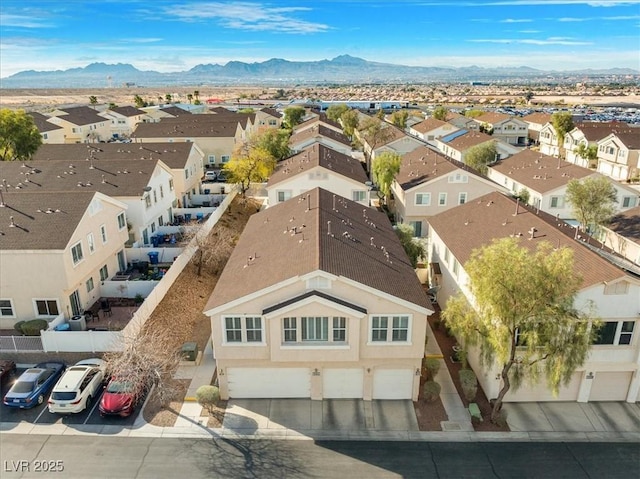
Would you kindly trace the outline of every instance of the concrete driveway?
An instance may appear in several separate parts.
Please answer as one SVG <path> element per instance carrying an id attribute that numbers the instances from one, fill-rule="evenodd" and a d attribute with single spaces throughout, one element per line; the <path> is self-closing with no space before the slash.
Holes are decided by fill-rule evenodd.
<path id="1" fill-rule="evenodd" d="M 320 430 L 330 432 L 353 431 L 419 431 L 413 403 L 408 400 L 366 401 L 355 399 L 329 399 L 318 401 L 307 399 L 233 399 L 228 403 L 223 424 L 224 428 L 244 433 L 250 433 L 258 429 L 280 431 L 288 429 L 298 431 Z"/>

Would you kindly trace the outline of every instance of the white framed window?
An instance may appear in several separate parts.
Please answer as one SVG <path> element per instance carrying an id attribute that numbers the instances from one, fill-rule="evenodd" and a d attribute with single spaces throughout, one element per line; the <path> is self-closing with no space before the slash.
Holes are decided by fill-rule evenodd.
<path id="1" fill-rule="evenodd" d="M 262 342 L 262 334 L 261 317 L 245 317 L 246 327 L 246 332 L 247 342 Z"/>
<path id="2" fill-rule="evenodd" d="M 153 193 L 153 194 L 154 204 L 158 203 L 157 202 L 157 192 L 154 188 Z"/>
<path id="3" fill-rule="evenodd" d="M 605 321 L 598 331 L 596 339 L 594 342 L 595 345 L 630 345 L 632 342 L 635 325 L 635 321 Z"/>
<path id="4" fill-rule="evenodd" d="M 445 246 L 444 257 L 444 261 L 447 265 L 449 263 L 450 255 L 450 250 Z"/>
<path id="5" fill-rule="evenodd" d="M 86 282 L 86 284 L 87 292 L 91 292 L 94 288 L 94 282 L 93 277 L 90 277 Z"/>
<path id="6" fill-rule="evenodd" d="M 332 334 L 333 342 L 346 342 L 346 317 L 333 317 L 333 332 Z"/>
<path id="7" fill-rule="evenodd" d="M 174 190 L 174 184 L 173 179 L 169 179 L 169 190 L 172 191 Z"/>
<path id="8" fill-rule="evenodd" d="M 189 177 L 189 169 L 187 168 L 184 169 L 185 179 L 188 179 Z"/>
<path id="9" fill-rule="evenodd" d="M 160 196 L 162 200 L 164 197 L 164 192 L 163 185 L 159 185 Z"/>
<path id="10" fill-rule="evenodd" d="M 406 343 L 410 342 L 411 326 L 411 319 L 409 315 L 375 315 L 370 317 L 370 342 L 375 343 Z"/>
<path id="11" fill-rule="evenodd" d="M 37 316 L 59 316 L 59 307 L 57 299 L 34 299 L 34 305 L 35 311 Z"/>
<path id="12" fill-rule="evenodd" d="M 15 317 L 14 308 L 11 299 L 0 299 L 0 317 Z"/>
<path id="13" fill-rule="evenodd" d="M 290 190 L 278 190 L 277 193 L 277 200 L 278 202 L 282 202 L 286 201 L 291 198 L 291 194 L 292 194 Z"/>
<path id="14" fill-rule="evenodd" d="M 636 205 L 636 198 L 632 196 L 624 196 L 622 202 L 622 207 L 625 208 L 635 207 Z"/>
<path id="15" fill-rule="evenodd" d="M 106 264 L 104 266 L 100 268 L 99 272 L 101 281 L 104 281 L 108 279 L 108 268 Z"/>
<path id="16" fill-rule="evenodd" d="M 151 225 L 151 231 L 152 235 L 154 233 L 156 229 L 156 225 L 155 222 L 152 222 Z"/>
<path id="17" fill-rule="evenodd" d="M 409 224 L 412 227 L 413 231 L 413 236 L 416 237 L 421 237 L 422 235 L 422 221 L 410 221 Z"/>
<path id="18" fill-rule="evenodd" d="M 225 317 L 225 334 L 226 342 L 242 342 L 242 332 L 241 317 Z"/>
<path id="19" fill-rule="evenodd" d="M 88 249 L 90 254 L 93 254 L 95 251 L 95 242 L 93 233 L 89 233 L 87 236 Z"/>
<path id="20" fill-rule="evenodd" d="M 301 324 L 302 336 L 301 334 L 302 341 L 328 341 L 329 337 L 328 332 L 329 329 L 328 324 L 328 317 L 301 317 Z"/>
<path id="21" fill-rule="evenodd" d="M 127 227 L 126 222 L 125 214 L 126 213 L 122 212 L 117 216 L 118 229 L 121 230 Z"/>
<path id="22" fill-rule="evenodd" d="M 228 163 L 230 159 L 230 155 L 221 155 L 221 163 L 226 164 L 224 163 Z"/>
<path id="23" fill-rule="evenodd" d="M 371 342 L 387 342 L 388 324 L 388 317 L 375 316 L 372 317 L 371 330 Z"/>
<path id="24" fill-rule="evenodd" d="M 164 225 L 164 220 L 162 216 L 159 216 L 157 222 L 158 220 L 158 226 L 160 227 Z"/>
<path id="25" fill-rule="evenodd" d="M 394 316 L 392 323 L 392 342 L 400 341 L 404 342 L 408 341 L 409 321 L 408 316 Z"/>
<path id="26" fill-rule="evenodd" d="M 100 230 L 101 240 L 104 245 L 105 244 L 107 243 L 107 234 L 106 225 L 102 225 L 100 226 Z"/>
<path id="27" fill-rule="evenodd" d="M 79 241 L 71 247 L 71 252 L 73 264 L 76 265 L 81 262 L 84 258 L 83 254 L 81 241 Z"/>
<path id="28" fill-rule="evenodd" d="M 564 197 L 562 196 L 552 196 L 550 199 L 550 207 L 553 208 L 563 208 L 564 206 Z"/>
<path id="29" fill-rule="evenodd" d="M 297 319 L 294 317 L 284 317 L 283 320 L 283 336 L 284 342 L 297 342 Z"/>
<path id="30" fill-rule="evenodd" d="M 348 318 L 339 316 L 331 317 L 326 316 L 308 317 L 286 317 L 282 318 L 283 343 L 290 345 L 301 345 L 305 342 L 307 346 L 320 344 L 328 346 L 334 345 L 339 346 L 343 346 L 336 343 L 345 343 L 347 339 L 347 330 Z"/>
<path id="31" fill-rule="evenodd" d="M 416 205 L 420 205 L 429 206 L 430 204 L 431 194 L 429 193 L 416 193 L 415 198 L 415 203 Z"/>
<path id="32" fill-rule="evenodd" d="M 468 181 L 468 175 L 460 172 L 456 172 L 456 173 L 449 175 L 448 180 L 449 183 L 467 183 Z"/>
<path id="33" fill-rule="evenodd" d="M 363 190 L 355 190 L 353 191 L 352 192 L 352 200 L 357 202 L 361 202 L 366 201 L 366 194 L 367 192 Z"/>
<path id="34" fill-rule="evenodd" d="M 224 316 L 223 321 L 225 343 L 239 343 L 243 344 L 250 343 L 263 343 L 264 334 L 262 317 L 258 316 Z"/>
<path id="35" fill-rule="evenodd" d="M 438 205 L 441 206 L 446 206 L 447 202 L 447 193 L 439 193 L 438 201 Z"/>
<path id="36" fill-rule="evenodd" d="M 145 201 L 145 205 L 147 209 L 151 207 L 151 197 L 149 194 L 145 194 L 144 199 Z"/>
<path id="37" fill-rule="evenodd" d="M 208 163 L 211 164 L 215 164 L 216 156 L 217 155 L 208 155 Z"/>
<path id="38" fill-rule="evenodd" d="M 460 265 L 458 261 L 454 258 L 453 263 L 452 269 L 453 275 L 457 278 L 458 278 Z"/>

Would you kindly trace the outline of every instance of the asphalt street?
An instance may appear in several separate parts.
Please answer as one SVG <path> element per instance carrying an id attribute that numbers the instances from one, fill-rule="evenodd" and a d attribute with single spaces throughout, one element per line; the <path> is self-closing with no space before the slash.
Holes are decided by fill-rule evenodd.
<path id="1" fill-rule="evenodd" d="M 636 443 L 552 443 L 485 442 L 473 443 L 424 442 L 306 441 L 209 439 L 125 438 L 98 436 L 5 435 L 0 435 L 0 477 L 6 479 L 39 477 L 134 479 L 187 477 L 191 479 L 208 478 L 372 478 L 532 478 L 624 478 L 637 477 L 640 463 L 640 445 Z"/>

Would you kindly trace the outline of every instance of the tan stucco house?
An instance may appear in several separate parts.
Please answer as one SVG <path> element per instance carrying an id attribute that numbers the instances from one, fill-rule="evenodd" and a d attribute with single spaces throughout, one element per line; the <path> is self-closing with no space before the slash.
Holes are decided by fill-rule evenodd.
<path id="1" fill-rule="evenodd" d="M 211 318 L 213 346 L 222 398 L 310 398 L 417 399 L 421 362 L 424 354 L 427 317 L 433 310 L 386 215 L 321 189 L 317 188 L 252 216 L 241 236 L 205 308 L 205 314 Z"/>

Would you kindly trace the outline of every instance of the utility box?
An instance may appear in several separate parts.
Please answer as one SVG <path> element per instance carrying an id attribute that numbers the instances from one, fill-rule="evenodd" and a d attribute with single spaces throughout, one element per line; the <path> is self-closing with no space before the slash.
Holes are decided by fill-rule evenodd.
<path id="1" fill-rule="evenodd" d="M 196 361 L 198 353 L 198 347 L 196 342 L 187 342 L 182 345 L 181 354 L 183 360 L 190 361 Z"/>

